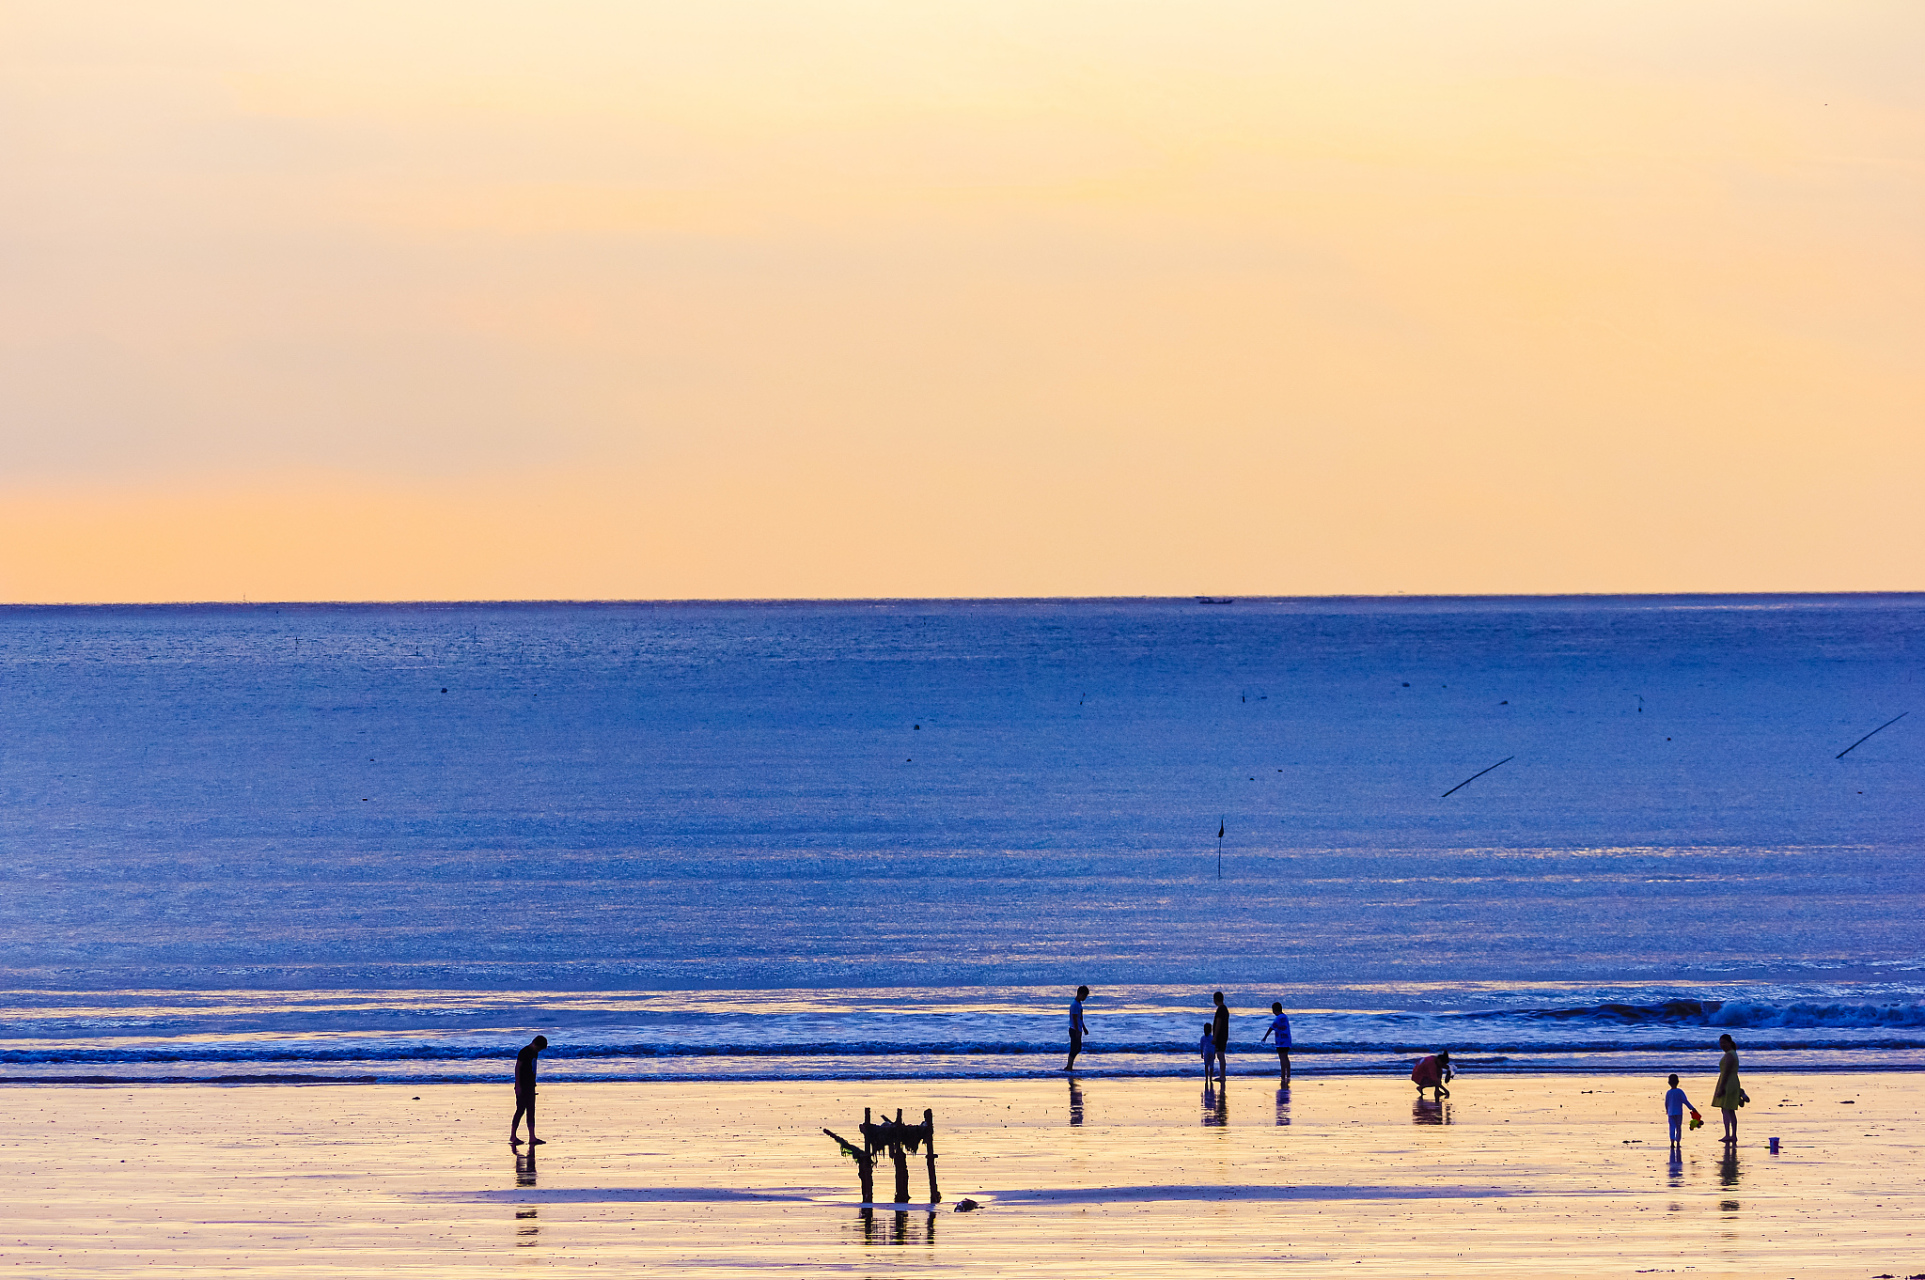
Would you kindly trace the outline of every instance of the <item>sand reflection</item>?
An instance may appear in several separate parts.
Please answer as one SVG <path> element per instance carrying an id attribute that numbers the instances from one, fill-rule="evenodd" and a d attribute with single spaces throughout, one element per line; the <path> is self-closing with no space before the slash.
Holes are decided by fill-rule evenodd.
<path id="1" fill-rule="evenodd" d="M 535 1206 L 517 1206 L 515 1213 L 515 1248 L 525 1248 L 537 1245 L 539 1233 L 538 1210 Z M 532 1148 L 526 1154 L 517 1152 L 515 1156 L 515 1180 L 517 1188 L 532 1188 L 537 1186 L 537 1172 L 535 1152 Z"/>
<path id="2" fill-rule="evenodd" d="M 1218 1088 L 1215 1083 L 1207 1078 L 1201 1096 L 1201 1124 L 1207 1127 L 1227 1127 L 1227 1080 L 1222 1088 Z"/>
<path id="3" fill-rule="evenodd" d="M 1081 1127 L 1084 1123 L 1084 1096 L 1080 1083 L 1072 1076 L 1069 1080 L 1069 1125 Z"/>
<path id="4" fill-rule="evenodd" d="M 1447 1100 L 1440 1102 L 1421 1099 L 1413 1103 L 1412 1120 L 1415 1125 L 1448 1125 L 1453 1123 L 1451 1108 L 1451 1103 Z"/>
<path id="5" fill-rule="evenodd" d="M 823 1122 L 860 1113 L 863 1084 L 713 1082 L 697 1085 L 573 1084 L 546 1121 L 566 1158 L 536 1187 L 526 1153 L 501 1177 L 500 1088 L 478 1085 L 18 1090 L 17 1107 L 0 1115 L 8 1257 L 51 1280 L 130 1274 L 406 1275 L 424 1280 L 562 1268 L 575 1275 L 889 1275 L 893 1280 L 1157 1280 L 1194 1271 L 1202 1247 L 1213 1270 L 1400 1280 L 1413 1274 L 1615 1280 L 1632 1274 L 1843 1277 L 1919 1271 L 1908 1232 L 1925 1215 L 1925 1164 L 1909 1135 L 1925 1083 L 1905 1072 L 1856 1079 L 1853 1132 L 1824 1112 L 1759 1108 L 1795 1153 L 1752 1169 L 1701 1133 L 1678 1162 L 1622 1140 L 1663 1137 L 1663 1116 L 1648 1088 L 1593 1093 L 1594 1077 L 1482 1077 L 1449 1103 L 1452 1135 L 1412 1133 L 1413 1120 L 1442 1124 L 1443 1109 L 1414 1114 L 1406 1080 L 1366 1076 L 1307 1078 L 1292 1086 L 1288 1133 L 1276 1128 L 1276 1078 L 1239 1078 L 1241 1125 L 1217 1124 L 1224 1087 L 1194 1077 L 1085 1080 L 1103 1134 L 1067 1134 L 1064 1080 L 932 1082 L 903 1101 L 933 1107 L 941 1122 L 945 1203 L 858 1207 L 848 1161 L 820 1132 Z"/>
<path id="6" fill-rule="evenodd" d="M 878 1224 L 877 1211 L 871 1208 L 858 1209 L 855 1229 L 863 1245 L 877 1247 L 915 1245 L 933 1247 L 936 1241 L 938 1213 L 932 1209 L 917 1214 L 907 1210 L 884 1211 L 885 1222 Z"/>

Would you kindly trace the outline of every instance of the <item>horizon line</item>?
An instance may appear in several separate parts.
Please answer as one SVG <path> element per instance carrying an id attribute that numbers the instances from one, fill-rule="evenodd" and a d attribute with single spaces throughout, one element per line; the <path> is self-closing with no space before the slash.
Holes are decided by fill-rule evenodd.
<path id="1" fill-rule="evenodd" d="M 1220 607 L 1253 603 L 1579 601 L 1633 600 L 1644 601 L 1747 600 L 1805 601 L 1925 598 L 1925 589 L 1788 591 L 1409 592 L 1282 595 L 1256 594 L 961 596 L 582 597 L 331 599 L 250 600 L 246 599 L 0 602 L 0 610 L 220 608 L 235 609 L 293 608 L 466 607 L 620 607 L 945 604 L 966 605 L 1181 603 Z"/>

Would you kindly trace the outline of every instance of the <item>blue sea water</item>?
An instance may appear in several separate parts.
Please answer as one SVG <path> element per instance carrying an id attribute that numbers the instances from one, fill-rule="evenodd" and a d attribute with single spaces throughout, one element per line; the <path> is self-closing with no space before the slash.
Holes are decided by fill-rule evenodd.
<path id="1" fill-rule="evenodd" d="M 1091 984 L 1089 1071 L 1186 1072 L 1213 988 L 1230 993 L 1237 1064 L 1269 1071 L 1259 1037 L 1273 998 L 1293 1011 L 1299 1071 L 1385 1070 L 1446 1045 L 1472 1070 L 1645 1069 L 1704 1060 L 1721 1029 L 1738 1035 L 1749 1067 L 1925 1067 L 1925 943 L 1921 943 L 1925 596 L 1712 597 L 10 608 L 0 619 L 0 1079 L 493 1078 L 531 1033 L 550 1035 L 547 1074 L 606 1079 L 1031 1074 L 1059 1067 L 1068 991 Z"/>

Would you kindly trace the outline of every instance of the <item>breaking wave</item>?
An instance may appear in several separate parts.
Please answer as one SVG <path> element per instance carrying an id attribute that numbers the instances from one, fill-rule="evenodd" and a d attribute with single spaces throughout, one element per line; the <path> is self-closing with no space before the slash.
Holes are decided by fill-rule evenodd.
<path id="1" fill-rule="evenodd" d="M 1767 1029 L 1925 1029 L 1925 1003 L 1858 1004 L 1798 1001 L 1786 1003 L 1676 999 L 1646 1005 L 1610 1002 L 1570 1008 L 1454 1014 L 1462 1020 L 1494 1020 L 1521 1019 L 1532 1022 L 1624 1026 L 1658 1024 L 1674 1026 Z"/>

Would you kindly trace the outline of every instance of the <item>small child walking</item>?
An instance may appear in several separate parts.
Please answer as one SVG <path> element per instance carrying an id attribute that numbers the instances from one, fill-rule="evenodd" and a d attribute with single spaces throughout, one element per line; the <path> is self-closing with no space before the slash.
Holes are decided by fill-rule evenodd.
<path id="1" fill-rule="evenodd" d="M 1291 1026 L 1288 1017 L 1284 1012 L 1280 1002 L 1273 1002 L 1271 1007 L 1274 1017 L 1261 1040 L 1268 1041 L 1274 1034 L 1280 1067 L 1280 1087 L 1289 1088 L 1291 1079 L 1291 1065 L 1289 1055 L 1292 1044 Z"/>
<path id="2" fill-rule="evenodd" d="M 1203 1033 L 1198 1045 L 1204 1066 L 1204 1073 L 1207 1078 L 1213 1073 L 1216 1060 L 1216 1049 L 1213 1024 L 1206 1022 L 1203 1026 Z"/>
<path id="3" fill-rule="evenodd" d="M 1679 1149 L 1685 1111 L 1689 1111 L 1695 1121 L 1698 1117 L 1698 1111 L 1689 1101 L 1683 1090 L 1679 1086 L 1679 1076 L 1674 1073 L 1669 1076 L 1669 1089 L 1664 1098 L 1664 1102 L 1668 1123 L 1670 1144 L 1673 1149 Z"/>

